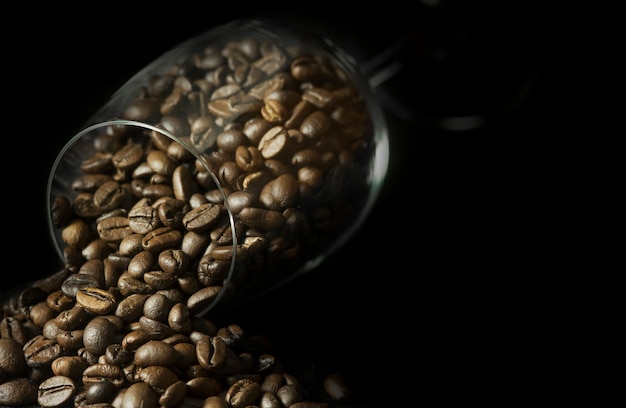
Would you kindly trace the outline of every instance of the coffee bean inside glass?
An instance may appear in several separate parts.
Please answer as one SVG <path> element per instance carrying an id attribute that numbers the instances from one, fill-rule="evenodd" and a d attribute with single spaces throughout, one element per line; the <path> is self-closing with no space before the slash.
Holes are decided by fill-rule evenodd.
<path id="1" fill-rule="evenodd" d="M 262 295 L 315 268 L 347 241 L 367 218 L 386 178 L 389 155 L 387 126 L 373 91 L 353 58 L 322 33 L 297 30 L 262 20 L 243 20 L 222 25 L 185 42 L 156 59 L 126 82 L 64 147 L 53 164 L 47 186 L 50 234 L 62 262 L 78 272 L 96 262 L 104 272 L 96 285 L 123 297 L 174 290 L 183 294 L 189 310 L 197 316 Z"/>

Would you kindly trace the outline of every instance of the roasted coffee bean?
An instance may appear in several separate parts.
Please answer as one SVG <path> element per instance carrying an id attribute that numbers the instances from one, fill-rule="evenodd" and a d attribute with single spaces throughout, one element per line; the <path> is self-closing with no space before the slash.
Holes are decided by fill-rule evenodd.
<path id="1" fill-rule="evenodd" d="M 134 361 L 139 367 L 160 366 L 170 367 L 176 364 L 178 356 L 176 351 L 173 346 L 162 341 L 156 340 L 151 340 L 138 347 L 134 354 Z"/>
<path id="2" fill-rule="evenodd" d="M 84 346 L 87 351 L 97 355 L 105 354 L 107 348 L 113 341 L 116 331 L 115 325 L 108 318 L 101 316 L 95 316 L 85 327 L 83 337 Z"/>
<path id="3" fill-rule="evenodd" d="M 183 401 L 187 394 L 187 386 L 184 381 L 180 380 L 167 387 L 163 393 L 160 396 L 158 401 L 160 406 L 168 408 L 179 406 Z"/>
<path id="4" fill-rule="evenodd" d="M 182 223 L 188 231 L 199 232 L 205 231 L 212 227 L 219 219 L 222 214 L 223 209 L 221 205 L 206 203 L 190 210 L 183 218 Z"/>
<path id="5" fill-rule="evenodd" d="M 104 315 L 113 311 L 117 305 L 116 296 L 112 293 L 105 290 L 93 287 L 86 287 L 80 289 L 76 294 L 76 304 L 82 307 L 86 310 L 97 315 Z"/>
<path id="6" fill-rule="evenodd" d="M 54 320 L 56 324 L 60 329 L 65 330 L 74 330 L 78 329 L 83 328 L 88 321 L 89 315 L 86 309 L 79 305 L 75 305 L 71 308 L 61 312 L 56 316 Z"/>
<path id="7" fill-rule="evenodd" d="M 172 304 L 168 298 L 164 294 L 158 293 L 149 296 L 145 301 L 143 307 L 143 316 L 158 321 L 163 322 L 167 322 L 168 317 Z"/>
<path id="8" fill-rule="evenodd" d="M 78 329 L 79 330 L 67 331 L 60 331 L 57 335 L 55 339 L 58 344 L 66 351 L 76 351 L 84 346 L 84 330 Z"/>
<path id="9" fill-rule="evenodd" d="M 174 228 L 181 228 L 183 218 L 188 208 L 186 201 L 181 200 L 170 197 L 163 197 L 155 202 L 153 206 L 156 210 L 159 222 L 163 226 Z"/>
<path id="10" fill-rule="evenodd" d="M 36 382 L 26 378 L 21 377 L 13 379 L 10 379 L 6 381 L 0 382 L 0 405 L 9 407 L 26 406 L 37 403 L 38 389 L 38 385 Z"/>
<path id="11" fill-rule="evenodd" d="M 182 232 L 170 227 L 161 227 L 153 230 L 146 234 L 142 240 L 142 247 L 146 250 L 156 253 L 160 252 L 166 249 L 176 248 L 182 239 Z"/>
<path id="12" fill-rule="evenodd" d="M 42 408 L 55 407 L 61 407 L 71 402 L 76 393 L 76 386 L 71 378 L 64 376 L 55 375 L 47 379 L 40 384 L 38 388 L 38 394 L 37 401 L 41 406 Z"/>
<path id="13" fill-rule="evenodd" d="M 32 368 L 49 367 L 52 361 L 63 355 L 64 351 L 62 347 L 54 340 L 48 339 L 41 335 L 37 335 L 28 341 L 23 347 L 24 355 L 27 365 Z"/>
<path id="14" fill-rule="evenodd" d="M 118 244 L 126 237 L 132 234 L 133 232 L 130 228 L 129 220 L 127 217 L 117 216 L 112 217 L 101 220 L 96 226 L 99 237 L 105 241 Z"/>
<path id="15" fill-rule="evenodd" d="M 74 381 L 80 383 L 82 380 L 82 372 L 90 365 L 83 357 L 76 355 L 69 355 L 63 356 L 57 358 L 52 362 L 51 367 L 53 373 L 58 376 L 63 376 L 71 378 Z"/>
<path id="16" fill-rule="evenodd" d="M 250 38 L 220 46 L 211 46 L 153 76 L 123 111 L 123 118 L 143 121 L 180 137 L 180 144 L 159 131 L 109 126 L 94 138 L 94 154 L 80 162 L 78 176 L 70 182 L 71 196 L 59 195 L 51 206 L 52 224 L 60 230 L 65 268 L 53 278 L 4 302 L 0 352 L 22 360 L 23 368 L 0 367 L 2 388 L 16 376 L 27 376 L 38 384 L 49 378 L 67 377 L 82 389 L 73 391 L 75 406 L 176 406 L 184 404 L 211 407 L 263 406 L 325 407 L 329 404 L 305 401 L 301 385 L 286 372 L 262 337 L 248 336 L 235 324 L 217 327 L 208 319 L 199 317 L 220 297 L 217 306 L 263 291 L 298 269 L 298 263 L 318 255 L 341 228 L 357 218 L 353 211 L 367 195 L 361 162 L 370 145 L 369 120 L 363 101 L 343 70 L 322 56 Z M 350 394 L 338 377 L 329 377 L 326 393 L 339 403 Z M 51 401 L 65 392 L 46 388 Z M 22 350 L 5 344 L 16 341 Z M 195 154 L 186 148 L 194 145 Z"/>
<path id="17" fill-rule="evenodd" d="M 65 195 L 59 195 L 55 197 L 52 206 L 50 210 L 50 216 L 52 223 L 56 228 L 60 228 L 65 227 L 70 220 L 72 216 L 72 204 L 69 198 Z"/>
<path id="18" fill-rule="evenodd" d="M 61 231 L 61 235 L 64 242 L 68 247 L 75 247 L 81 249 L 85 247 L 90 242 L 92 233 L 88 223 L 83 219 L 71 219 Z"/>
<path id="19" fill-rule="evenodd" d="M 193 313 L 199 313 L 211 304 L 219 294 L 222 289 L 222 286 L 207 286 L 209 287 L 204 287 L 195 292 L 188 298 L 187 302 L 187 306 L 189 310 Z"/>
<path id="20" fill-rule="evenodd" d="M 161 225 L 156 209 L 149 205 L 144 205 L 142 206 L 136 206 L 131 209 L 128 214 L 128 226 L 134 234 L 145 234 L 153 230 Z"/>
<path id="21" fill-rule="evenodd" d="M 17 318 L 12 316 L 8 316 L 0 320 L 0 339 L 11 339 L 17 342 L 18 344 L 23 345 L 28 341 L 28 334 L 26 330 L 24 325 L 21 320 Z"/>
<path id="22" fill-rule="evenodd" d="M 132 277 L 136 279 L 142 279 L 144 274 L 149 271 L 153 269 L 156 265 L 157 257 L 154 252 L 146 250 L 142 250 L 131 258 L 127 269 L 127 273 Z"/>
<path id="23" fill-rule="evenodd" d="M 250 379 L 240 379 L 228 389 L 225 395 L 225 398 L 229 405 L 234 408 L 244 408 L 255 403 L 257 399 L 261 394 L 260 384 Z M 285 406 L 289 406 L 291 404 L 285 404 Z"/>
<path id="24" fill-rule="evenodd" d="M 98 383 L 104 381 L 108 381 L 117 387 L 121 387 L 125 383 L 126 379 L 124 372 L 121 367 L 113 364 L 93 363 L 83 371 L 82 378 L 82 382 L 84 386 L 88 386 L 94 383 Z"/>
<path id="25" fill-rule="evenodd" d="M 115 315 L 121 318 L 126 323 L 137 321 L 143 314 L 143 307 L 145 302 L 149 297 L 151 295 L 145 294 L 134 293 L 129 295 L 120 301 L 117 305 L 115 311 Z"/>
<path id="26" fill-rule="evenodd" d="M 170 386 L 179 380 L 175 372 L 170 368 L 163 366 L 156 366 L 155 365 L 138 369 L 138 379 L 150 385 L 154 389 L 161 393 Z"/>
<path id="27" fill-rule="evenodd" d="M 86 387 L 85 388 L 85 398 L 84 400 L 88 407 L 92 407 L 96 404 L 109 402 L 112 400 L 112 396 L 115 394 L 116 390 L 115 386 L 110 382 L 108 381 L 103 381 L 101 382 L 93 383 Z"/>
<path id="28" fill-rule="evenodd" d="M 121 184 L 114 180 L 108 180 L 101 184 L 96 190 L 93 195 L 93 201 L 94 205 L 103 211 L 103 212 L 113 210 L 121 206 L 126 199 L 127 193 Z"/>
<path id="29" fill-rule="evenodd" d="M 9 377 L 16 377 L 21 376 L 25 373 L 27 366 L 23 350 L 22 349 L 22 344 L 13 338 L 5 337 L 0 337 L 0 373 L 4 373 Z"/>
<path id="30" fill-rule="evenodd" d="M 175 276 L 185 272 L 190 265 L 190 257 L 183 250 L 179 249 L 167 249 L 158 254 L 158 264 L 162 271 L 171 274 Z"/>

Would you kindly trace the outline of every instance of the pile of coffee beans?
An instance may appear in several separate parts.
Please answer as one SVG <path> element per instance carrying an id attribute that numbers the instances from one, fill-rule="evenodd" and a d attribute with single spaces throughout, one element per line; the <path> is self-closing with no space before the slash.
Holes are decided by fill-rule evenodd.
<path id="1" fill-rule="evenodd" d="M 329 375 L 323 382 L 329 401 L 311 402 L 304 387 L 272 352 L 266 336 L 246 334 L 236 323 L 217 328 L 206 312 L 219 313 L 218 306 L 264 292 L 316 260 L 357 218 L 369 193 L 371 156 L 375 146 L 371 121 L 359 89 L 346 73 L 329 55 L 252 37 L 204 47 L 158 73 L 151 74 L 126 106 L 118 106 L 120 119 L 144 123 L 153 127 L 110 124 L 88 139 L 92 153 L 73 166 L 80 174 L 71 180 L 56 180 L 70 188 L 54 197 L 50 219 L 64 243 L 64 267 L 3 301 L 0 328 L 0 405 L 20 406 L 36 403 L 43 407 L 199 407 L 203 408 L 286 407 L 298 408 L 327 407 L 351 394 L 340 374 Z"/>
<path id="2" fill-rule="evenodd" d="M 70 268 L 64 268 L 54 274 L 38 281 L 3 301 L 0 325 L 0 406 L 83 407 L 99 408 L 172 407 L 229 408 L 262 407 L 322 408 L 331 406 L 332 401 L 347 401 L 351 393 L 342 374 L 330 373 L 322 382 L 329 401 L 311 401 L 305 387 L 273 353 L 270 339 L 262 334 L 247 334 L 237 323 L 219 327 L 207 318 L 192 315 L 186 305 L 184 293 L 177 289 L 158 290 L 151 294 L 133 294 L 119 301 L 110 302 L 119 292 L 87 286 L 71 278 L 76 272 Z M 82 273 L 87 281 L 94 276 Z"/>
<path id="3" fill-rule="evenodd" d="M 94 153 L 77 163 L 71 149 L 69 163 L 60 165 L 81 170 L 72 180 L 66 180 L 67 171 L 60 171 L 57 193 L 51 208 L 52 220 L 64 245 L 64 258 L 69 266 L 106 269 L 107 281 L 94 286 L 104 290 L 115 286 L 123 297 L 177 286 L 187 296 L 187 306 L 193 314 L 202 314 L 216 304 L 225 305 L 230 300 L 250 299 L 314 265 L 346 231 L 355 227 L 370 195 L 375 144 L 371 120 L 364 97 L 342 67 L 328 55 L 246 37 L 220 47 L 210 44 L 157 74 L 149 75 L 126 106 L 118 107 L 121 119 L 154 126 L 150 128 L 116 123 L 100 128 L 78 141 L 76 150 L 87 151 L 83 143 Z"/>

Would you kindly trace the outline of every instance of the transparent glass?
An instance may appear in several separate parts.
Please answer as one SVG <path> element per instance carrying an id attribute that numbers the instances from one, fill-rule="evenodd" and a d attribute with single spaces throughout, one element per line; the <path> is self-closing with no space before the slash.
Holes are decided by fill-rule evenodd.
<path id="1" fill-rule="evenodd" d="M 64 147 L 51 168 L 47 189 L 50 234 L 64 264 L 78 269 L 92 258 L 106 258 L 120 294 L 176 288 L 185 294 L 190 311 L 197 315 L 259 296 L 316 267 L 347 241 L 367 218 L 385 180 L 389 158 L 388 129 L 376 96 L 355 60 L 329 37 L 310 29 L 289 27 L 262 20 L 240 20 L 216 27 L 166 52 L 127 81 Z"/>

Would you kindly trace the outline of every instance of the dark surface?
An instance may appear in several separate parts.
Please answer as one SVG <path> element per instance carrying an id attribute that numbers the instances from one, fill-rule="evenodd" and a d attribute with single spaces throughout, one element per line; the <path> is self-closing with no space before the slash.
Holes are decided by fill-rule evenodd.
<path id="1" fill-rule="evenodd" d="M 540 12 L 526 6 L 474 6 L 443 1 L 436 6 L 399 6 L 354 14 L 352 1 L 329 17 L 313 7 L 308 21 L 336 35 L 348 51 L 364 64 L 403 38 L 408 42 L 393 58 L 402 62 L 402 69 L 379 89 L 390 127 L 391 159 L 389 175 L 377 205 L 357 235 L 318 269 L 263 298 L 218 319 L 243 326 L 245 331 L 267 335 L 293 372 L 319 385 L 328 371 L 343 372 L 353 386 L 353 407 L 392 406 L 391 400 L 409 401 L 430 398 L 484 402 L 493 397 L 492 388 L 517 393 L 518 381 L 507 381 L 524 362 L 529 349 L 517 343 L 534 336 L 516 328 L 525 324 L 524 302 L 528 302 L 528 254 L 520 250 L 520 235 L 533 229 L 534 214 L 544 192 L 535 173 L 544 153 L 533 149 L 552 131 L 555 121 L 551 115 L 558 96 L 552 82 L 556 75 Z M 177 11 L 106 9 L 24 25 L 25 34 L 4 49 L 5 111 L 4 153 L 3 174 L 10 174 L 4 208 L 11 208 L 27 221 L 9 220 L 16 228 L 5 255 L 15 257 L 13 264 L 2 272 L 15 282 L 32 280 L 57 270 L 60 264 L 50 242 L 46 224 L 45 193 L 48 171 L 61 147 L 104 102 L 132 75 L 173 46 L 214 26 L 238 18 L 255 17 L 290 18 L 306 11 L 277 2 L 274 8 L 215 13 L 207 1 L 205 6 L 176 2 Z M 481 127 L 460 131 L 442 128 L 441 117 L 474 115 L 485 121 Z M 531 253 L 544 248 L 526 245 Z"/>

